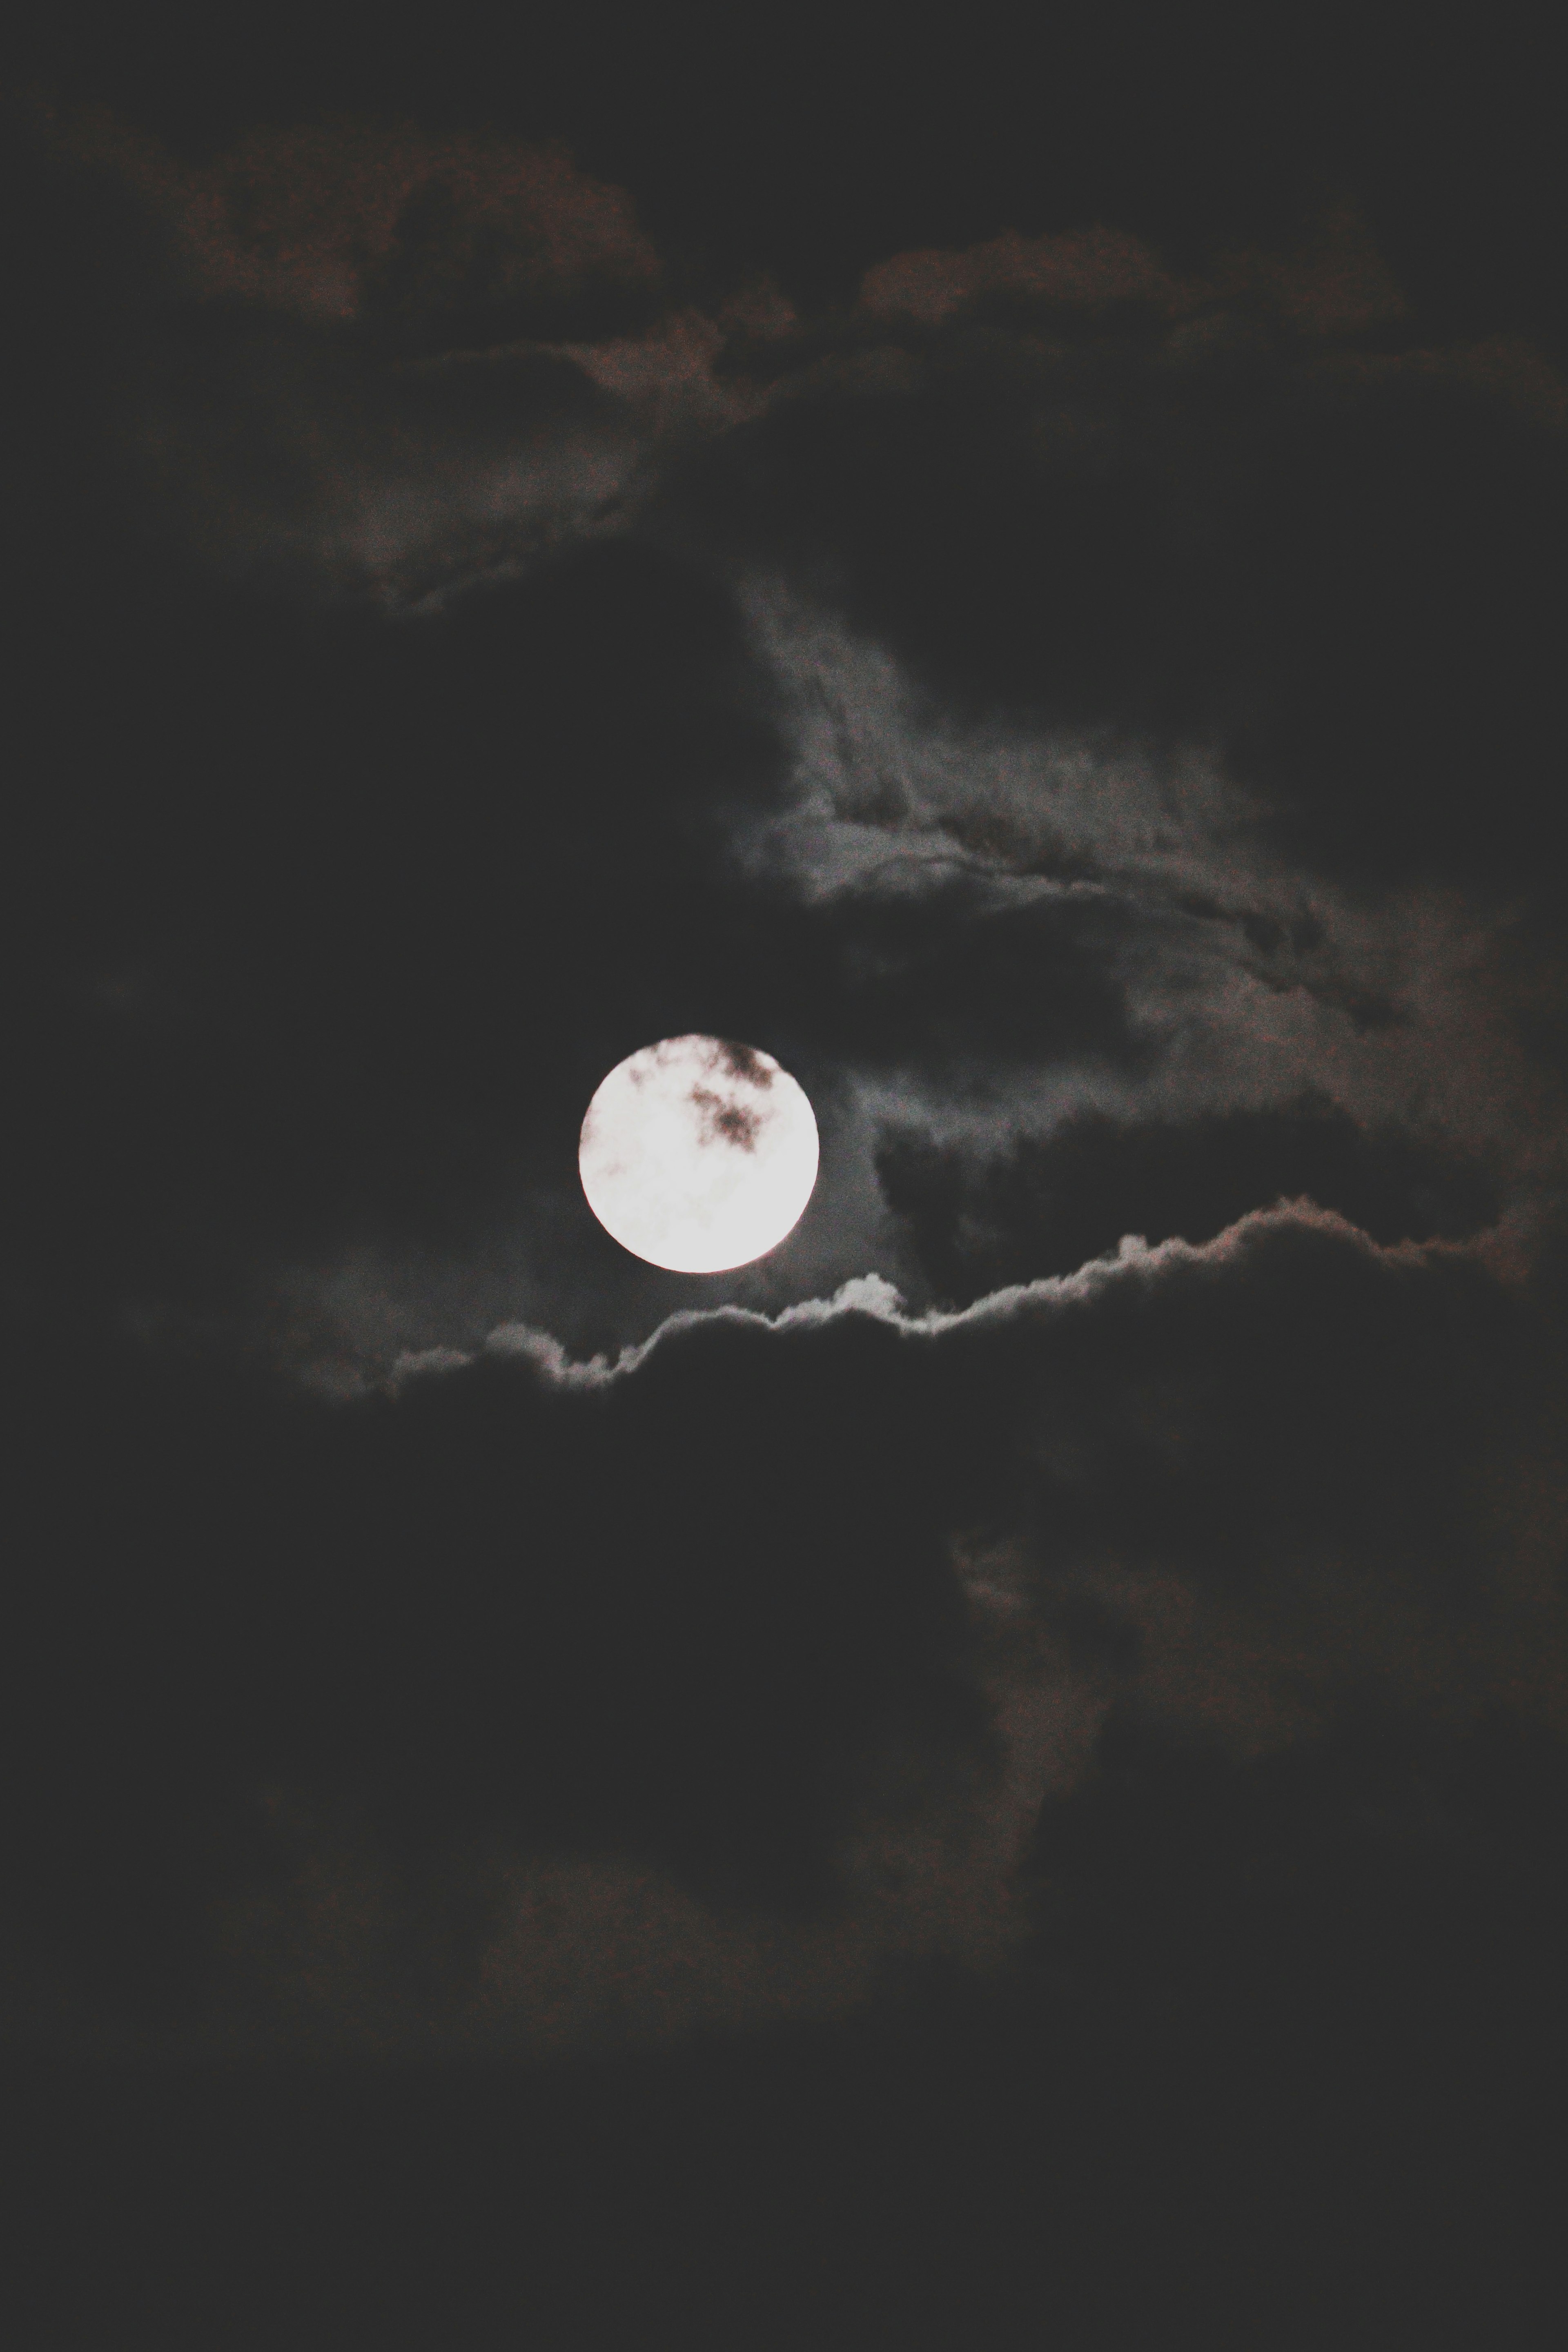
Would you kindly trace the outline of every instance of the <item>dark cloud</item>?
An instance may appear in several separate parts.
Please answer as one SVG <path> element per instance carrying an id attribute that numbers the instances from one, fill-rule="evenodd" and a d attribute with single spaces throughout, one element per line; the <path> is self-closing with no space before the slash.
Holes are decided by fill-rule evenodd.
<path id="1" fill-rule="evenodd" d="M 196 162 L 102 107 L 60 107 L 34 99 L 34 115 L 52 143 L 102 173 L 113 174 L 159 228 L 172 278 L 192 290 L 307 315 L 365 320 L 397 350 L 499 342 L 518 332 L 609 331 L 640 322 L 660 276 L 659 256 L 637 226 L 627 194 L 581 172 L 559 141 L 540 146 L 465 131 L 435 136 L 413 121 L 345 118 L 249 130 L 225 151 Z"/>
<path id="2" fill-rule="evenodd" d="M 1214 42 L 1139 24 L 1131 79 L 1064 21 L 1048 71 L 1002 75 L 1003 46 L 794 23 L 729 105 L 703 86 L 717 34 L 595 9 L 527 29 L 528 72 L 442 28 L 344 43 L 329 25 L 227 84 L 194 22 L 188 89 L 104 35 L 8 103 L 0 205 L 10 832 L 4 870 L 12 1213 L 4 1254 L 8 1565 L 0 1655 L 0 2041 L 34 2181 L 50 2338 L 104 2337 L 72 2215 L 104 2212 L 102 2276 L 179 2275 L 204 2343 L 242 2274 L 257 2343 L 378 2327 L 388 2342 L 609 2341 L 712 2325 L 725 2341 L 1121 2344 L 1163 2333 L 1316 2345 L 1372 2313 L 1386 2338 L 1519 2339 L 1506 2297 L 1552 2237 L 1564 1928 L 1564 971 L 1558 800 L 1564 404 L 1556 219 L 1526 158 L 1472 159 L 1475 103 L 1422 106 L 1432 58 L 1315 28 L 1298 126 L 1231 102 Z M 712 1278 L 644 1266 L 596 1225 L 575 1173 L 581 1120 L 606 1071 L 661 1037 L 713 1039 L 712 1122 L 742 1130 L 774 1057 L 811 1095 L 823 1146 L 817 1194 L 776 1253 Z M 1398 82 L 1407 142 L 1350 139 L 1352 115 Z"/>
<path id="3" fill-rule="evenodd" d="M 906 256 L 868 278 L 862 310 L 799 353 L 792 383 L 785 344 L 771 355 L 782 396 L 706 453 L 690 494 L 709 527 L 773 560 L 900 653 L 931 692 L 980 714 L 1008 709 L 1045 726 L 1109 729 L 1133 741 L 1213 746 L 1273 813 L 1293 856 L 1371 880 L 1414 873 L 1524 877 L 1556 842 L 1555 797 L 1542 789 L 1557 727 L 1551 649 L 1563 631 L 1551 564 L 1565 487 L 1562 384 L 1524 348 L 1423 349 L 1360 246 L 1297 271 L 1252 263 L 1212 282 L 1176 283 L 1134 239 L 1012 239 L 966 254 Z M 1498 820 L 1479 842 L 1469 814 L 1482 775 Z"/>
<path id="4" fill-rule="evenodd" d="M 1385 1244 L 1473 1234 L 1494 1223 L 1501 1204 L 1485 1169 L 1398 1129 L 1379 1138 L 1324 1097 L 1306 1096 L 1280 1107 L 1139 1125 L 1101 1113 L 1080 1113 L 1047 1137 L 1020 1137 L 995 1157 L 983 1158 L 916 1132 L 889 1133 L 879 1150 L 878 1168 L 889 1207 L 908 1226 L 921 1267 L 941 1297 L 961 1304 L 1008 1284 L 1069 1271 L 1091 1258 L 1112 1253 L 1123 1234 L 1205 1243 L 1258 1204 L 1306 1196 Z"/>
<path id="5" fill-rule="evenodd" d="M 1333 1737 L 1348 1709 L 1463 1724 L 1489 1706 L 1543 1733 L 1561 1731 L 1562 1500 L 1552 1472 L 1558 1374 L 1537 1315 L 1460 1247 L 1384 1252 L 1334 1219 L 1283 1213 L 1247 1223 L 1208 1247 L 1128 1255 L 946 1319 L 907 1321 L 876 1287 L 770 1322 L 731 1312 L 679 1318 L 621 1369 L 572 1368 L 539 1336 L 512 1333 L 479 1360 L 407 1369 L 393 1391 L 333 1406 L 211 1367 L 18 1365 L 10 1415 L 23 1468 L 13 1505 L 35 1535 L 9 1639 L 7 1869 L 21 1908 L 8 2000 L 38 2032 L 57 2011 L 99 2036 L 106 2001 L 181 2038 L 460 2034 L 507 2042 L 677 2031 L 718 2000 L 742 2016 L 852 1999 L 900 1950 L 988 1951 L 1020 1843 L 1052 1790 L 1079 1782 L 1105 1712 L 1247 1759 Z M 646 2008 L 618 2029 L 581 1947 L 613 1941 L 630 1873 L 648 1874 Z M 553 2025 L 548 1972 L 565 1964 L 582 1982 Z"/>
<path id="6" fill-rule="evenodd" d="M 615 549 L 404 638 L 347 624 L 324 630 L 244 597 L 173 598 L 91 638 L 90 675 L 70 689 L 93 618 L 77 598 L 50 613 L 25 698 L 62 714 L 42 739 L 55 784 L 37 814 L 40 887 L 16 907 L 9 942 L 37 1012 L 21 1080 L 37 1143 L 36 1198 L 100 1279 L 159 1280 L 205 1231 L 219 1251 L 454 1213 L 524 1169 L 540 1136 L 573 1135 L 602 1070 L 644 1039 L 640 1004 L 649 979 L 700 1017 L 718 992 L 692 970 L 697 946 L 675 908 L 707 903 L 703 850 L 690 830 L 704 796 L 765 785 L 773 756 L 765 723 L 749 709 L 745 656 L 728 612 L 703 582 L 647 551 Z M 122 745 L 124 764 L 98 756 L 108 740 Z M 699 1025 L 672 1016 L 654 1034 Z"/>

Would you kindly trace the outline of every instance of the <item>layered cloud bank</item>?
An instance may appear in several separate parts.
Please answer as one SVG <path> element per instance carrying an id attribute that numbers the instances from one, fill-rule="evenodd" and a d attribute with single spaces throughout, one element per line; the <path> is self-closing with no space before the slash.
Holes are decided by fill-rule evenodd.
<path id="1" fill-rule="evenodd" d="M 346 1403 L 133 1360 L 91 1377 L 29 1367 L 12 1404 L 37 1529 L 13 1629 L 5 1715 L 11 1786 L 33 1792 L 7 1825 L 16 1921 L 6 1993 L 14 2027 L 211 2056 L 271 2050 L 541 2051 L 842 2011 L 874 1992 L 891 1965 L 934 1958 L 992 1973 L 1038 1931 L 1054 1886 L 1036 1843 L 1109 1738 L 1205 1747 L 1237 1768 L 1383 1721 L 1458 1736 L 1484 1721 L 1560 1738 L 1565 1657 L 1558 1345 L 1540 1310 L 1464 1245 L 1386 1248 L 1306 1205 L 1254 1215 L 1205 1246 L 1135 1244 L 1068 1277 L 1000 1292 L 963 1312 L 911 1317 L 874 1280 L 769 1318 L 733 1308 L 679 1317 L 618 1364 L 574 1364 L 536 1333 L 503 1329 L 478 1358 L 406 1363 L 385 1390 Z"/>

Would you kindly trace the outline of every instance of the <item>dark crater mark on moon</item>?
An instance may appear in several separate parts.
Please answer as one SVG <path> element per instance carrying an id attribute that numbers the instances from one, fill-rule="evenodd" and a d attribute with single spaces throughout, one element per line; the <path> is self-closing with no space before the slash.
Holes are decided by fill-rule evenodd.
<path id="1" fill-rule="evenodd" d="M 749 1045 L 731 1040 L 715 1040 L 719 1054 L 731 1076 L 763 1089 L 771 1087 L 775 1071 L 763 1062 L 756 1051 Z"/>
<path id="2" fill-rule="evenodd" d="M 693 1087 L 689 1097 L 702 1112 L 702 1141 L 706 1143 L 722 1141 L 752 1152 L 763 1124 L 763 1115 L 725 1099 L 721 1095 L 702 1087 Z"/>

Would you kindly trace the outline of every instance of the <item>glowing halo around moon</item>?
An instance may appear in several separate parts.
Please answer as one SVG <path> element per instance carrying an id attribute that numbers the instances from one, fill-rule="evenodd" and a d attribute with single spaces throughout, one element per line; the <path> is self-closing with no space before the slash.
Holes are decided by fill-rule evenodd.
<path id="1" fill-rule="evenodd" d="M 815 1188 L 819 1159 L 818 1131 L 809 1100 L 796 1081 L 765 1052 L 717 1038 L 689 1034 L 645 1046 L 612 1069 L 595 1093 L 583 1123 L 578 1160 L 584 1192 L 599 1223 L 627 1250 L 654 1265 L 686 1273 L 717 1273 L 750 1263 L 776 1246 L 798 1223 Z"/>

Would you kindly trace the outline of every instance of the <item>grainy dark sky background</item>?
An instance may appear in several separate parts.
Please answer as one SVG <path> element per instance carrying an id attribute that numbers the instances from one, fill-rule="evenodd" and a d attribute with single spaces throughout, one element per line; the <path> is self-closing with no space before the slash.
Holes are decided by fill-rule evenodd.
<path id="1" fill-rule="evenodd" d="M 15 1192 L 3 1245 L 10 1454 L 0 1677 L 0 1980 L 16 2346 L 645 2346 L 1525 2343 L 1545 2305 L 1563 2181 L 1568 1654 L 1563 1455 L 1565 943 L 1563 792 L 1568 213 L 1547 27 L 1523 15 L 973 9 L 903 31 L 859 10 L 444 11 L 439 19 L 61 8 L 8 44 L 5 79 L 7 1095 Z M 818 1193 L 781 1249 L 734 1276 L 662 1276 L 607 1239 L 576 1184 L 576 1129 L 598 1078 L 637 1045 L 697 1029 L 764 1047 L 807 1086 L 824 1136 Z"/>

